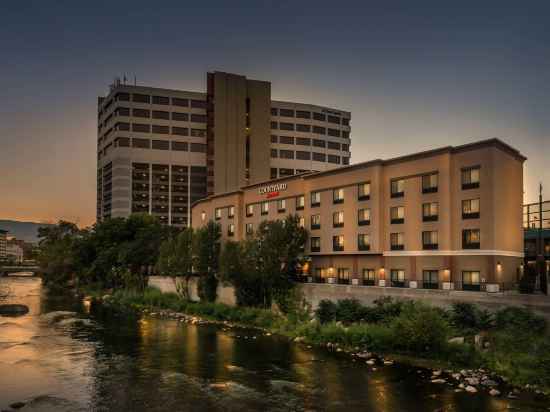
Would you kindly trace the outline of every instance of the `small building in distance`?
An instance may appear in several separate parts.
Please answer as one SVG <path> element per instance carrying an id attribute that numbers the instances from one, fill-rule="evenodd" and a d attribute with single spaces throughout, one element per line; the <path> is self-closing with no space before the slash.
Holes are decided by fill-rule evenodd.
<path id="1" fill-rule="evenodd" d="M 5 261 L 7 257 L 7 236 L 8 232 L 6 230 L 0 229 L 0 262 Z"/>

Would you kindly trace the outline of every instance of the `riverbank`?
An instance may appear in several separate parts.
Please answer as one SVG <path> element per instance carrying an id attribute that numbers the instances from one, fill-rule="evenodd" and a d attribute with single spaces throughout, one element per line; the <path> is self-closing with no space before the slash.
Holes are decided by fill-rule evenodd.
<path id="1" fill-rule="evenodd" d="M 541 356 L 549 343 L 548 337 L 539 338 L 535 344 L 526 342 L 534 338 L 527 332 L 530 327 L 527 320 L 525 333 L 515 328 L 514 334 L 501 328 L 483 336 L 482 340 L 478 335 L 447 339 L 458 331 L 449 331 L 447 323 L 441 323 L 441 310 L 420 305 L 415 310 L 397 317 L 390 322 L 369 323 L 361 322 L 344 323 L 340 321 L 319 322 L 304 314 L 292 314 L 284 316 L 265 309 L 242 307 L 232 307 L 221 304 L 189 302 L 174 294 L 164 294 L 154 289 L 147 289 L 142 293 L 127 291 L 118 291 L 110 296 L 95 292 L 95 299 L 120 311 L 131 311 L 195 324 L 214 323 L 224 328 L 242 327 L 259 329 L 265 334 L 279 334 L 307 346 L 321 346 L 331 351 L 347 354 L 359 362 L 364 362 L 372 369 L 391 365 L 395 361 L 430 369 L 433 374 L 426 377 L 434 384 L 446 384 L 454 386 L 456 391 L 465 391 L 469 392 L 486 391 L 494 396 L 515 397 L 521 391 L 530 391 L 536 396 L 548 396 L 550 392 L 550 369 L 546 368 L 548 355 Z M 390 311 L 396 308 L 387 305 L 383 310 Z"/>

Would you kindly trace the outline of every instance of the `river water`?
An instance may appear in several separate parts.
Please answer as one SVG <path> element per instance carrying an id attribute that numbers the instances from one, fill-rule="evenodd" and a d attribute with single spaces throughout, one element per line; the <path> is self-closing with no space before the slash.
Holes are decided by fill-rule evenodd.
<path id="1" fill-rule="evenodd" d="M 367 411 L 502 411 L 510 409 L 525 411 L 541 411 L 550 406 L 530 399 L 511 400 L 480 394 L 455 393 L 453 387 L 429 383 L 430 372 L 400 365 L 384 366 L 374 371 L 368 365 L 319 349 L 308 349 L 282 338 L 247 330 L 224 330 L 216 325 L 196 326 L 169 320 L 120 316 L 101 308 L 92 308 L 72 295 L 46 293 L 38 278 L 0 278 L 0 303 L 22 303 L 29 306 L 31 312 L 21 317 L 0 317 L 0 411 L 15 402 L 32 400 L 21 410 L 94 411 Z M 52 320 L 51 311 L 74 311 L 84 321 L 77 321 L 74 316 L 59 320 Z"/>

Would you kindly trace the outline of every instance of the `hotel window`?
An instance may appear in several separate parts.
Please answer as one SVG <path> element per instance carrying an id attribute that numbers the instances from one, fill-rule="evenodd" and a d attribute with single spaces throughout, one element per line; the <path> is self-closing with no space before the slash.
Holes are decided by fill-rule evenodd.
<path id="1" fill-rule="evenodd" d="M 207 117 L 206 115 L 196 114 L 191 114 L 190 119 L 191 122 L 200 123 L 207 123 Z"/>
<path id="2" fill-rule="evenodd" d="M 480 217 L 480 202 L 479 198 L 475 199 L 468 199 L 462 201 L 462 219 L 476 219 Z"/>
<path id="3" fill-rule="evenodd" d="M 431 202 L 429 203 L 424 203 L 422 208 L 423 212 L 423 221 L 426 222 L 433 221 L 437 221 L 438 219 L 438 203 L 436 202 Z"/>
<path id="4" fill-rule="evenodd" d="M 305 218 L 303 216 L 299 216 L 299 220 L 298 225 L 300 228 L 305 228 Z"/>
<path id="5" fill-rule="evenodd" d="M 363 279 L 362 280 L 363 285 L 372 286 L 376 285 L 375 284 L 375 270 L 373 269 L 366 269 L 366 268 L 362 270 Z"/>
<path id="6" fill-rule="evenodd" d="M 305 205 L 305 196 L 303 195 L 301 195 L 296 197 L 296 210 L 303 210 Z"/>
<path id="7" fill-rule="evenodd" d="M 282 168 L 281 169 L 280 167 L 279 172 L 280 177 L 287 176 L 292 176 L 294 173 L 294 169 Z"/>
<path id="8" fill-rule="evenodd" d="M 349 159 L 351 158 L 347 157 L 342 157 L 342 164 L 345 165 L 349 165 Z"/>
<path id="9" fill-rule="evenodd" d="M 333 251 L 344 251 L 344 236 L 342 235 L 336 235 L 338 236 L 333 236 Z"/>
<path id="10" fill-rule="evenodd" d="M 340 137 L 341 135 L 340 130 L 328 128 L 328 135 L 334 137 Z"/>
<path id="11" fill-rule="evenodd" d="M 169 134 L 169 126 L 153 125 L 152 126 L 152 133 L 159 134 Z"/>
<path id="12" fill-rule="evenodd" d="M 370 223 L 370 209 L 359 209 L 358 212 L 358 225 L 361 226 L 369 225 Z"/>
<path id="13" fill-rule="evenodd" d="M 277 178 L 277 168 L 271 168 L 270 171 L 270 178 L 273 179 Z"/>
<path id="14" fill-rule="evenodd" d="M 279 139 L 279 143 L 284 144 L 288 144 L 293 145 L 294 143 L 294 137 L 288 136 L 280 136 Z"/>
<path id="15" fill-rule="evenodd" d="M 271 149 L 270 156 L 272 158 L 276 158 L 278 157 L 278 153 L 277 149 Z"/>
<path id="16" fill-rule="evenodd" d="M 370 198 L 370 190 L 371 188 L 370 183 L 362 183 L 358 185 L 358 200 L 362 201 L 363 200 L 369 200 Z"/>
<path id="17" fill-rule="evenodd" d="M 404 223 L 404 207 L 402 206 L 398 206 L 394 207 L 390 207 L 390 213 L 391 223 L 394 224 L 400 224 Z"/>
<path id="18" fill-rule="evenodd" d="M 340 124 L 340 117 L 329 115 L 328 118 L 328 122 L 338 124 Z"/>
<path id="19" fill-rule="evenodd" d="M 328 140 L 327 145 L 328 149 L 336 150 L 340 150 L 341 146 L 340 143 L 329 141 Z"/>
<path id="20" fill-rule="evenodd" d="M 462 169 L 461 175 L 462 183 L 462 190 L 468 189 L 479 188 L 480 182 L 480 170 L 479 166 L 474 167 Z"/>
<path id="21" fill-rule="evenodd" d="M 313 115 L 314 120 L 322 121 L 326 121 L 326 118 L 325 114 L 319 113 L 314 112 Z"/>
<path id="22" fill-rule="evenodd" d="M 176 135 L 187 136 L 189 135 L 189 130 L 188 128 L 184 128 L 172 126 L 172 134 Z"/>
<path id="23" fill-rule="evenodd" d="M 394 287 L 405 287 L 406 280 L 405 277 L 405 271 L 401 269 L 391 269 L 390 273 L 391 275 L 391 286 Z"/>
<path id="24" fill-rule="evenodd" d="M 159 96 L 153 96 L 152 98 L 152 102 L 153 104 L 164 105 L 168 105 L 170 104 L 170 100 L 169 97 Z"/>
<path id="25" fill-rule="evenodd" d="M 261 215 L 265 215 L 268 214 L 269 208 L 269 202 L 266 201 L 261 203 Z"/>
<path id="26" fill-rule="evenodd" d="M 203 210 L 201 213 L 201 220 L 204 222 L 206 219 L 206 214 Z"/>
<path id="27" fill-rule="evenodd" d="M 271 108 L 271 115 L 273 116 L 277 116 L 278 114 L 278 109 L 276 108 Z"/>
<path id="28" fill-rule="evenodd" d="M 350 119 L 348 118 L 342 118 L 342 125 L 347 126 L 349 126 Z"/>
<path id="29" fill-rule="evenodd" d="M 189 115 L 186 113 L 172 112 L 171 114 L 172 120 L 177 121 L 188 121 L 189 119 Z"/>
<path id="30" fill-rule="evenodd" d="M 312 160 L 314 161 L 325 162 L 326 160 L 326 155 L 322 153 L 313 152 L 312 155 Z"/>
<path id="31" fill-rule="evenodd" d="M 366 251 L 370 250 L 370 235 L 368 234 L 359 234 L 358 237 L 358 250 L 361 251 Z"/>
<path id="32" fill-rule="evenodd" d="M 339 156 L 328 154 L 327 157 L 327 161 L 330 163 L 336 164 L 340 164 L 341 161 L 340 156 Z"/>
<path id="33" fill-rule="evenodd" d="M 173 97 L 172 100 L 172 105 L 175 106 L 184 107 L 188 107 L 189 105 L 189 100 L 187 99 L 177 98 Z"/>
<path id="34" fill-rule="evenodd" d="M 316 215 L 311 215 L 311 230 L 315 230 L 320 229 L 321 222 L 321 218 L 320 214 L 314 214 Z"/>
<path id="35" fill-rule="evenodd" d="M 324 140 L 317 139 L 313 139 L 313 146 L 316 147 L 325 148 L 326 146 L 326 141 Z"/>
<path id="36" fill-rule="evenodd" d="M 165 140 L 152 140 L 152 149 L 161 150 L 169 150 L 169 148 L 170 142 Z"/>
<path id="37" fill-rule="evenodd" d="M 284 213 L 286 210 L 286 199 L 279 199 L 277 202 L 277 209 L 279 213 Z"/>
<path id="38" fill-rule="evenodd" d="M 311 152 L 301 151 L 296 151 L 296 159 L 301 160 L 311 160 Z"/>
<path id="39" fill-rule="evenodd" d="M 254 206 L 253 204 L 249 204 L 247 205 L 246 206 L 246 217 L 252 217 L 253 215 Z"/>
<path id="40" fill-rule="evenodd" d="M 275 130 L 279 127 L 277 127 L 277 122 L 271 121 L 271 129 Z"/>
<path id="41" fill-rule="evenodd" d="M 423 231 L 422 233 L 422 237 L 423 249 L 426 250 L 434 250 L 438 249 L 438 232 L 436 231 Z"/>
<path id="42" fill-rule="evenodd" d="M 344 227 L 344 213 L 343 211 L 333 212 L 333 227 L 335 228 L 339 228 Z"/>
<path id="43" fill-rule="evenodd" d="M 462 231 L 462 249 L 480 249 L 480 229 L 466 229 Z"/>
<path id="44" fill-rule="evenodd" d="M 405 180 L 403 179 L 399 179 L 395 180 L 391 180 L 391 196 L 392 198 L 403 197 L 404 195 L 404 188 Z"/>
<path id="45" fill-rule="evenodd" d="M 245 227 L 246 235 L 252 235 L 253 233 L 253 224 L 251 223 L 246 223 Z"/>
<path id="46" fill-rule="evenodd" d="M 282 159 L 294 159 L 294 151 L 288 150 L 282 150 L 282 148 L 279 152 L 279 157 Z"/>
<path id="47" fill-rule="evenodd" d="M 158 111 L 154 110 L 152 113 L 153 120 L 154 119 L 160 119 L 169 120 L 170 118 L 170 113 L 166 111 Z"/>
<path id="48" fill-rule="evenodd" d="M 350 270 L 347 268 L 338 268 L 337 271 L 338 283 L 341 284 L 349 284 L 350 282 Z"/>
<path id="49" fill-rule="evenodd" d="M 393 250 L 404 250 L 404 234 L 402 233 L 391 233 L 390 236 L 390 249 Z"/>
<path id="50" fill-rule="evenodd" d="M 462 289 L 464 290 L 477 291 L 481 291 L 480 276 L 480 271 L 462 271 Z"/>
<path id="51" fill-rule="evenodd" d="M 229 206 L 228 209 L 228 218 L 233 218 L 234 216 L 235 210 L 234 206 Z"/>
<path id="52" fill-rule="evenodd" d="M 318 126 L 313 126 L 313 133 L 323 135 L 327 134 L 326 133 L 326 128 Z"/>
<path id="53" fill-rule="evenodd" d="M 229 224 L 228 226 L 228 230 L 227 232 L 228 236 L 233 236 L 235 233 L 235 225 L 233 224 Z"/>
<path id="54" fill-rule="evenodd" d="M 294 110 L 289 109 L 285 109 L 281 108 L 280 110 L 279 108 L 279 116 L 290 117 L 294 117 Z"/>
<path id="55" fill-rule="evenodd" d="M 150 103 L 150 97 L 149 95 L 135 94 L 135 92 L 132 96 L 132 100 L 135 102 L 144 103 Z"/>
<path id="56" fill-rule="evenodd" d="M 423 175 L 422 178 L 422 193 L 436 193 L 438 190 L 438 173 L 431 173 L 433 174 Z"/>
<path id="57" fill-rule="evenodd" d="M 311 130 L 311 126 L 309 125 L 300 124 L 296 124 L 296 131 L 301 132 L 310 132 Z"/>
<path id="58" fill-rule="evenodd" d="M 439 274 L 437 270 L 424 270 L 423 273 L 423 288 L 426 289 L 438 289 L 439 279 Z"/>
<path id="59" fill-rule="evenodd" d="M 321 192 L 312 192 L 311 195 L 311 207 L 316 207 L 320 206 L 321 202 Z"/>
<path id="60" fill-rule="evenodd" d="M 216 208 L 215 211 L 215 219 L 217 220 L 221 219 L 222 213 L 222 212 L 221 208 Z"/>
<path id="61" fill-rule="evenodd" d="M 320 252 L 321 244 L 320 237 L 311 237 L 310 240 L 310 248 L 311 252 Z"/>
<path id="62" fill-rule="evenodd" d="M 342 188 L 336 188 L 338 189 L 333 189 L 333 203 L 336 204 L 340 204 L 344 202 L 344 189 Z"/>
<path id="63" fill-rule="evenodd" d="M 298 110 L 296 112 L 296 117 L 299 118 L 310 119 L 311 117 L 311 112 L 306 111 L 302 111 Z"/>
<path id="64" fill-rule="evenodd" d="M 311 140 L 310 138 L 296 137 L 296 145 L 310 146 L 311 144 Z"/>
<path id="65" fill-rule="evenodd" d="M 325 268 L 315 268 L 315 282 L 324 283 L 326 283 L 326 280 L 328 276 L 328 270 Z"/>
<path id="66" fill-rule="evenodd" d="M 135 132 L 146 133 L 150 133 L 150 125 L 148 124 L 143 124 L 133 123 L 132 126 L 132 131 Z"/>
<path id="67" fill-rule="evenodd" d="M 278 136 L 274 135 L 271 135 L 271 143 L 278 143 Z"/>
<path id="68" fill-rule="evenodd" d="M 191 107 L 193 108 L 197 108 L 206 109 L 207 107 L 206 101 L 202 100 L 191 100 Z"/>
<path id="69" fill-rule="evenodd" d="M 138 109 L 134 108 L 132 111 L 132 116 L 134 117 L 145 118 L 149 118 L 150 116 L 150 111 L 146 109 Z"/>
<path id="70" fill-rule="evenodd" d="M 349 145 L 347 144 L 342 144 L 342 151 L 349 152 Z"/>
<path id="71" fill-rule="evenodd" d="M 279 124 L 279 128 L 280 130 L 289 131 L 294 131 L 294 124 L 290 123 L 280 122 Z"/>

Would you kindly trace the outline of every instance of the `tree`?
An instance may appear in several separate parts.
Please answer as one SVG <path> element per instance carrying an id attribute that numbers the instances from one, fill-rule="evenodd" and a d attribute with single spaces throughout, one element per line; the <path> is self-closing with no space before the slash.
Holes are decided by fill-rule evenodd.
<path id="1" fill-rule="evenodd" d="M 77 265 L 75 260 L 74 253 L 75 246 L 77 241 L 81 235 L 79 228 L 73 223 L 61 220 L 54 226 L 39 227 L 38 232 L 40 251 L 37 258 L 43 274 L 43 280 L 46 285 L 62 287 L 69 282 L 74 281 L 74 276 Z"/>
<path id="2" fill-rule="evenodd" d="M 205 226 L 197 230 L 194 237 L 193 247 L 194 261 L 194 265 L 196 272 L 199 276 L 198 289 L 198 293 L 201 300 L 210 301 L 215 301 L 217 292 L 219 262 L 220 252 L 221 229 L 220 225 L 210 220 Z"/>
<path id="3" fill-rule="evenodd" d="M 186 298 L 188 298 L 188 283 L 192 275 L 193 261 L 193 237 L 194 233 L 192 228 L 186 228 L 176 236 L 172 236 L 163 242 L 160 247 L 159 258 L 157 265 L 159 272 L 163 275 L 172 277 L 177 291 Z M 179 278 L 184 278 L 184 283 L 183 287 L 178 281 Z"/>

